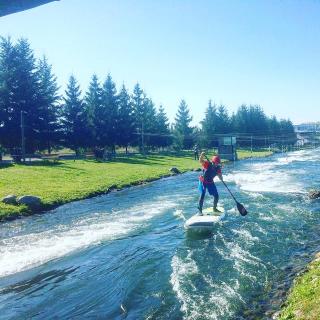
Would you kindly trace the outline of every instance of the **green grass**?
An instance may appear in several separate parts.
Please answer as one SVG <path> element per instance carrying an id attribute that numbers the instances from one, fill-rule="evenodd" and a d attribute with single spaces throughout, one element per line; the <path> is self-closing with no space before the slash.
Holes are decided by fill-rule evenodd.
<path id="1" fill-rule="evenodd" d="M 199 167 L 199 163 L 192 158 L 192 153 L 185 152 L 178 155 L 149 155 L 146 157 L 139 156 L 123 157 L 111 162 L 99 162 L 92 160 L 67 160 L 56 163 L 46 163 L 40 162 L 27 165 L 17 164 L 0 167 L 0 198 L 10 194 L 14 194 L 18 196 L 27 195 L 33 195 L 38 196 L 42 199 L 43 205 L 43 209 L 48 209 L 52 207 L 76 200 L 82 199 L 107 192 L 109 188 L 119 188 L 157 179 L 169 174 L 169 169 L 175 165 L 182 172 L 184 172 Z M 0 220 L 5 218 L 22 214 L 31 214 L 30 210 L 24 206 L 20 206 L 6 205 L 0 202 Z M 239 151 L 239 158 L 242 159 L 251 156 L 251 152 L 243 151 Z M 269 155 L 264 152 L 255 152 L 253 156 L 262 156 Z"/>
<path id="2" fill-rule="evenodd" d="M 307 272 L 298 277 L 295 281 L 294 285 L 290 291 L 290 293 L 284 307 L 281 312 L 279 320 L 299 319 L 304 320 L 320 320 L 320 260 L 319 258 L 308 266 Z"/>
<path id="3" fill-rule="evenodd" d="M 272 155 L 273 153 L 272 151 L 264 150 L 253 150 L 251 153 L 251 150 L 241 150 L 241 149 L 237 151 L 238 158 L 239 160 L 244 159 L 250 158 L 253 157 L 264 157 Z"/>

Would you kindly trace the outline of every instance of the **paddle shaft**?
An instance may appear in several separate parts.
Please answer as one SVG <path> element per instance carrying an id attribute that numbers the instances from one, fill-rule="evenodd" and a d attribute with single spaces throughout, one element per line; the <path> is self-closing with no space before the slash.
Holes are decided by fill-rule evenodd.
<path id="1" fill-rule="evenodd" d="M 224 185 L 232 197 L 237 204 L 238 202 L 234 196 L 229 188 L 223 180 L 221 180 Z"/>
<path id="2" fill-rule="evenodd" d="M 229 188 L 223 180 L 221 180 L 224 185 L 232 197 L 237 204 L 238 202 L 234 196 Z M 210 161 L 206 155 L 205 154 L 205 158 L 207 159 L 207 161 L 211 162 Z"/>

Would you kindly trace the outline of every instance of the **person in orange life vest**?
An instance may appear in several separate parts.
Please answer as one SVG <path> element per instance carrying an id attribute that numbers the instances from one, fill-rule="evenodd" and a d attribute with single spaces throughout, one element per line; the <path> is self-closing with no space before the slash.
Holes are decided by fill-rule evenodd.
<path id="1" fill-rule="evenodd" d="M 213 212 L 221 212 L 217 208 L 218 200 L 219 202 L 219 197 L 217 189 L 214 182 L 214 178 L 217 176 L 222 182 L 223 180 L 221 168 L 221 161 L 218 155 L 212 157 L 211 161 L 205 160 L 205 154 L 203 151 L 200 156 L 199 161 L 203 168 L 203 174 L 199 177 L 199 181 L 198 188 L 200 195 L 198 207 L 199 213 L 201 216 L 203 205 L 204 199 L 207 189 L 209 193 L 214 197 L 213 208 Z"/>

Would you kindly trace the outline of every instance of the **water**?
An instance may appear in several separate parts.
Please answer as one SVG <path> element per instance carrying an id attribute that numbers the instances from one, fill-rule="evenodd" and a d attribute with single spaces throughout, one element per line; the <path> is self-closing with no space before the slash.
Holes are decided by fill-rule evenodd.
<path id="1" fill-rule="evenodd" d="M 224 168 L 225 180 L 249 212 L 248 216 L 241 217 L 222 184 L 217 185 L 227 218 L 215 227 L 211 235 L 197 237 L 186 233 L 183 227 L 184 220 L 194 215 L 197 199 L 197 173 L 189 173 L 91 199 L 65 205 L 50 212 L 1 224 L 0 229 L 0 319 L 220 319 L 269 319 L 284 299 L 283 293 L 291 283 L 294 274 L 302 269 L 312 258 L 312 254 L 320 249 L 320 202 L 307 200 L 307 191 L 320 185 L 320 149 L 307 151 L 300 151 L 258 160 L 242 161 Z M 210 206 L 211 200 L 207 196 L 206 205 Z"/>

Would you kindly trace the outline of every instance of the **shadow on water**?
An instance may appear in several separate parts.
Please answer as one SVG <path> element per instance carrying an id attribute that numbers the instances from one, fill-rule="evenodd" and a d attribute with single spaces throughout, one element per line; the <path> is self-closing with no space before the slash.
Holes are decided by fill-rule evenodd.
<path id="1" fill-rule="evenodd" d="M 192 230 L 186 230 L 186 235 L 188 240 L 200 240 L 211 239 L 213 236 L 213 232 L 215 231 L 211 230 L 198 231 Z"/>
<path id="2" fill-rule="evenodd" d="M 25 281 L 18 282 L 12 285 L 5 287 L 0 291 L 0 295 L 4 295 L 12 293 L 21 293 L 28 290 L 28 294 L 30 294 L 40 290 L 52 283 L 56 284 L 63 281 L 72 273 L 76 271 L 80 267 L 71 267 L 66 269 L 58 270 L 51 270 L 47 272 L 38 274 L 30 279 Z M 31 288 L 36 287 L 33 289 Z"/>

